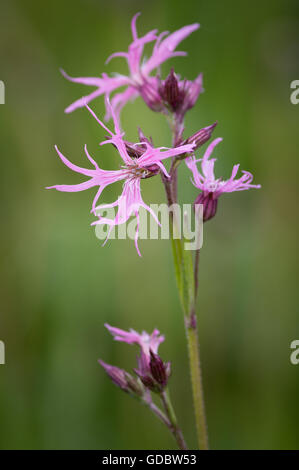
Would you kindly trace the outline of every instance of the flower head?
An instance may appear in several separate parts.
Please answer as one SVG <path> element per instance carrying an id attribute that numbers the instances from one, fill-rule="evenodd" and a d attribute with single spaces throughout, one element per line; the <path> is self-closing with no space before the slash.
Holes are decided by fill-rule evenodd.
<path id="1" fill-rule="evenodd" d="M 151 335 L 144 331 L 140 334 L 132 329 L 125 331 L 115 327 L 105 324 L 106 327 L 113 336 L 115 340 L 131 344 L 137 344 L 140 348 L 140 354 L 137 358 L 138 367 L 133 370 L 146 388 L 152 391 L 158 392 L 164 389 L 167 384 L 171 372 L 170 363 L 164 363 L 158 354 L 158 346 L 164 341 L 164 337 L 156 328 Z"/>
<path id="2" fill-rule="evenodd" d="M 96 87 L 98 88 L 88 95 L 81 98 L 65 109 L 67 113 L 71 112 L 77 108 L 82 107 L 87 103 L 99 96 L 104 95 L 109 97 L 111 93 L 121 87 L 126 87 L 125 90 L 113 96 L 112 103 L 117 115 L 127 102 L 136 98 L 139 94 L 143 96 L 147 104 L 154 109 L 158 109 L 161 104 L 161 100 L 157 92 L 157 78 L 150 75 L 152 71 L 156 69 L 164 62 L 173 57 L 186 54 L 185 52 L 175 51 L 179 43 L 193 32 L 199 28 L 199 24 L 196 23 L 182 28 L 169 35 L 167 31 L 157 35 L 157 30 L 153 30 L 141 37 L 138 37 L 136 25 L 136 21 L 140 13 L 138 13 L 132 18 L 131 27 L 133 40 L 129 47 L 127 52 L 116 52 L 109 57 L 106 63 L 116 57 L 122 57 L 126 59 L 128 66 L 129 72 L 128 76 L 118 75 L 111 77 L 103 73 L 101 77 L 82 77 L 74 78 L 69 76 L 62 70 L 63 75 L 70 81 Z M 155 43 L 151 57 L 147 60 L 142 62 L 143 49 L 146 44 L 155 41 Z M 106 117 L 108 119 L 112 116 L 108 106 Z"/>
<path id="3" fill-rule="evenodd" d="M 216 178 L 214 172 L 214 166 L 216 159 L 209 159 L 216 145 L 222 141 L 222 138 L 217 138 L 211 142 L 204 154 L 203 158 L 196 160 L 195 157 L 189 157 L 185 160 L 187 165 L 192 172 L 193 176 L 193 181 L 194 186 L 202 191 L 196 199 L 194 204 L 203 204 L 203 220 L 206 221 L 212 218 L 216 213 L 219 196 L 223 193 L 227 193 L 261 187 L 261 185 L 252 185 L 253 175 L 246 171 L 242 171 L 243 175 L 239 178 L 236 178 L 239 168 L 239 164 L 234 165 L 230 178 L 226 181 L 221 178 Z M 201 172 L 198 170 L 197 163 L 201 161 Z"/>
<path id="4" fill-rule="evenodd" d="M 87 108 L 97 121 L 109 134 L 109 138 L 99 145 L 112 144 L 117 148 L 123 164 L 119 170 L 102 170 L 95 161 L 89 154 L 86 145 L 84 149 L 87 157 L 93 165 L 95 169 L 86 169 L 73 164 L 55 147 L 58 154 L 64 164 L 74 171 L 91 178 L 83 183 L 72 185 L 57 185 L 49 187 L 48 189 L 54 188 L 59 191 L 72 192 L 80 191 L 98 186 L 98 190 L 93 200 L 92 207 L 92 212 L 96 214 L 98 210 L 110 207 L 118 207 L 118 211 L 114 219 L 98 216 L 98 220 L 92 223 L 92 225 L 101 224 L 106 224 L 110 227 L 108 233 L 107 240 L 114 226 L 125 223 L 131 216 L 135 216 L 137 220 L 137 224 L 135 240 L 135 244 L 137 251 L 140 257 L 140 252 L 138 246 L 139 224 L 139 211 L 141 207 L 148 211 L 159 225 L 161 225 L 154 211 L 142 200 L 140 184 L 142 179 L 157 174 L 157 167 L 168 177 L 168 173 L 162 162 L 166 158 L 191 152 L 195 145 L 194 143 L 187 144 L 174 148 L 169 149 L 164 147 L 154 148 L 150 141 L 144 138 L 140 143 L 130 144 L 130 154 L 134 153 L 134 148 L 138 149 L 136 152 L 135 158 L 129 154 L 128 148 L 128 144 L 123 138 L 124 134 L 121 130 L 119 121 L 108 99 L 107 106 L 113 117 L 114 123 L 114 132 L 108 129 L 98 118 L 90 108 L 86 105 Z M 110 204 L 104 204 L 96 207 L 97 202 L 101 194 L 105 187 L 117 181 L 124 181 L 123 190 L 119 198 L 114 202 Z"/>

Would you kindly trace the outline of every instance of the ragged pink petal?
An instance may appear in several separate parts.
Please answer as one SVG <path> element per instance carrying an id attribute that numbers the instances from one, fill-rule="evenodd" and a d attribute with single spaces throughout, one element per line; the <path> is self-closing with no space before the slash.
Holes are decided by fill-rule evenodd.
<path id="1" fill-rule="evenodd" d="M 71 77 L 62 70 L 61 71 L 64 77 L 70 81 L 90 86 L 95 86 L 98 88 L 91 93 L 80 98 L 66 108 L 65 110 L 66 114 L 71 112 L 78 108 L 82 107 L 86 104 L 93 100 L 97 97 L 103 95 L 109 95 L 113 91 L 118 88 L 123 86 L 127 86 L 130 84 L 130 80 L 127 76 L 118 75 L 114 77 L 110 77 L 105 74 L 102 75 L 102 77 Z"/>
<path id="2" fill-rule="evenodd" d="M 216 145 L 222 141 L 222 138 L 217 138 L 209 145 L 202 159 L 197 160 L 193 157 L 186 158 L 186 164 L 191 171 L 193 176 L 192 184 L 203 192 L 196 199 L 195 204 L 204 204 L 204 220 L 208 220 L 214 216 L 217 208 L 217 200 L 220 194 L 262 187 L 259 185 L 255 185 L 251 184 L 253 177 L 251 173 L 247 172 L 243 172 L 243 175 L 238 179 L 236 179 L 240 164 L 234 165 L 230 178 L 226 181 L 221 178 L 216 179 L 214 173 L 214 164 L 217 159 L 210 159 L 212 153 Z M 201 173 L 197 166 L 197 162 L 201 162 Z"/>
<path id="3" fill-rule="evenodd" d="M 129 344 L 135 344 L 139 345 L 144 355 L 148 358 L 150 358 L 150 349 L 155 355 L 158 351 L 159 346 L 165 339 L 164 335 L 160 335 L 159 330 L 155 329 L 151 335 L 144 331 L 140 334 L 133 330 L 128 331 L 122 330 L 118 328 L 110 326 L 108 323 L 104 325 L 113 336 L 116 341 L 125 342 Z"/>
<path id="4" fill-rule="evenodd" d="M 179 43 L 193 32 L 198 29 L 200 25 L 197 23 L 195 24 L 186 26 L 178 30 L 171 34 L 160 42 L 157 48 L 155 48 L 152 55 L 143 67 L 143 73 L 148 74 L 167 60 L 177 54 L 174 52 Z M 183 54 L 180 51 L 179 55 Z"/>
<path id="5" fill-rule="evenodd" d="M 58 154 L 63 163 L 72 170 L 76 172 L 91 177 L 88 181 L 81 183 L 73 185 L 58 185 L 47 187 L 47 189 L 55 189 L 59 191 L 68 192 L 77 192 L 82 191 L 88 189 L 92 187 L 99 186 L 99 190 L 98 190 L 93 202 L 92 207 L 94 211 L 96 202 L 104 188 L 109 185 L 121 180 L 125 179 L 127 174 L 125 170 L 104 170 L 100 168 L 95 161 L 88 152 L 86 145 L 85 145 L 84 149 L 87 157 L 95 167 L 95 169 L 88 169 L 80 167 L 70 162 L 59 150 L 56 145 L 55 148 Z"/>
<path id="6" fill-rule="evenodd" d="M 92 225 L 105 225 L 114 226 L 126 223 L 131 216 L 135 216 L 137 220 L 137 224 L 135 236 L 135 245 L 139 256 L 141 256 L 138 246 L 139 222 L 139 211 L 142 207 L 150 213 L 158 224 L 160 224 L 156 216 L 150 207 L 145 204 L 141 197 L 140 184 L 140 178 L 132 178 L 125 181 L 122 194 L 114 203 L 101 205 L 95 208 L 95 210 L 99 218 L 98 220 L 92 223 Z M 119 207 L 114 219 L 109 219 L 102 217 L 98 212 L 109 207 Z"/>
<path id="7" fill-rule="evenodd" d="M 139 92 L 133 87 L 132 86 L 128 86 L 123 92 L 115 94 L 112 98 L 111 100 L 111 104 L 118 118 L 119 118 L 120 114 L 120 113 L 123 108 L 129 101 L 133 101 L 139 96 Z M 105 120 L 109 120 L 112 116 L 111 117 L 111 113 L 106 107 L 107 111 L 105 116 Z"/>

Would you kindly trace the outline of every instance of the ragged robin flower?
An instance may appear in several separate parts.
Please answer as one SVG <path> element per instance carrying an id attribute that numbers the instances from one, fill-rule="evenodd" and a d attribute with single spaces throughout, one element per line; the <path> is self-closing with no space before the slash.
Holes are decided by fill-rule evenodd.
<path id="1" fill-rule="evenodd" d="M 139 224 L 139 211 L 141 207 L 148 211 L 160 226 L 159 220 L 153 210 L 142 200 L 140 184 L 141 180 L 157 173 L 157 167 L 168 179 L 169 175 L 161 160 L 191 152 L 195 146 L 195 142 L 172 148 L 161 147 L 155 148 L 148 139 L 142 138 L 141 142 L 129 145 L 123 138 L 124 134 L 121 129 L 119 121 L 108 99 L 106 105 L 113 118 L 114 124 L 114 132 L 108 129 L 98 118 L 90 108 L 86 105 L 87 108 L 97 121 L 106 131 L 110 137 L 99 145 L 112 144 L 117 148 L 122 161 L 121 169 L 115 170 L 104 170 L 99 167 L 97 163 L 90 155 L 85 144 L 85 152 L 87 157 L 94 167 L 94 169 L 89 169 L 80 167 L 72 163 L 55 147 L 58 154 L 64 164 L 74 171 L 91 178 L 83 183 L 72 185 L 57 185 L 49 187 L 48 189 L 54 188 L 59 191 L 72 192 L 82 191 L 94 187 L 98 187 L 98 190 L 93 200 L 92 207 L 92 211 L 95 215 L 99 210 L 111 207 L 118 207 L 118 211 L 114 219 L 98 216 L 98 220 L 92 223 L 92 225 L 101 224 L 107 224 L 109 228 L 107 239 L 108 239 L 114 226 L 126 223 L 131 216 L 135 216 L 137 220 L 137 225 L 135 237 L 135 244 L 137 252 L 141 256 L 138 246 Z M 112 203 L 96 206 L 98 200 L 105 187 L 117 181 L 124 181 L 122 193 L 116 201 Z M 136 159 L 132 156 L 135 146 L 138 151 L 136 151 Z M 142 154 L 139 153 L 141 148 Z"/>
<path id="2" fill-rule="evenodd" d="M 192 181 L 195 187 L 201 190 L 194 203 L 195 204 L 203 204 L 203 222 L 210 220 L 216 214 L 219 196 L 224 193 L 228 193 L 256 188 L 260 188 L 262 185 L 252 185 L 253 175 L 247 171 L 242 171 L 243 175 L 239 178 L 236 178 L 239 168 L 239 164 L 233 166 L 232 174 L 228 180 L 224 180 L 221 178 L 216 178 L 214 174 L 214 166 L 216 159 L 209 159 L 216 145 L 222 141 L 222 138 L 217 138 L 211 142 L 204 154 L 203 158 L 198 160 L 193 156 L 186 159 L 186 163 L 192 173 L 193 177 Z M 201 161 L 201 172 L 198 170 L 197 163 Z"/>
<path id="3" fill-rule="evenodd" d="M 66 108 L 65 112 L 69 113 L 83 106 L 99 96 L 104 95 L 108 98 L 111 93 L 120 88 L 125 86 L 125 90 L 114 95 L 111 101 L 117 115 L 127 102 L 141 95 L 146 103 L 153 109 L 158 110 L 162 110 L 163 106 L 161 99 L 157 91 L 158 83 L 158 78 L 150 74 L 171 57 L 186 55 L 186 52 L 175 51 L 179 43 L 200 27 L 198 23 L 183 27 L 168 36 L 168 32 L 163 32 L 158 35 L 156 29 L 149 32 L 142 37 L 138 37 L 136 26 L 136 21 L 139 13 L 132 18 L 131 26 L 133 41 L 130 45 L 127 52 L 117 52 L 113 54 L 107 59 L 107 63 L 113 58 L 118 57 L 122 57 L 126 59 L 129 70 L 128 76 L 117 74 L 111 77 L 104 73 L 101 77 L 71 77 L 62 70 L 63 75 L 70 81 L 96 87 L 95 91 L 79 99 Z M 152 54 L 148 59 L 142 61 L 143 51 L 145 44 L 155 42 Z M 106 119 L 111 119 L 111 113 L 109 107 L 106 107 Z"/>
<path id="4" fill-rule="evenodd" d="M 140 348 L 140 354 L 137 358 L 138 367 L 133 370 L 146 388 L 152 391 L 160 393 L 166 386 L 171 372 L 170 362 L 164 363 L 158 354 L 158 347 L 164 340 L 164 336 L 160 335 L 159 331 L 155 329 L 151 335 L 144 331 L 140 334 L 134 330 L 127 331 L 105 324 L 106 327 L 113 336 L 115 340 L 131 344 L 137 344 Z M 122 382 L 118 385 L 121 386 Z"/>

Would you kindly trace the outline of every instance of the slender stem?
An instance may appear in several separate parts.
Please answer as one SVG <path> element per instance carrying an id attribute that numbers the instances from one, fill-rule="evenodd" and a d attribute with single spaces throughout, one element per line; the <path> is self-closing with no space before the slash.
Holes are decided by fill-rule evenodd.
<path id="1" fill-rule="evenodd" d="M 164 390 L 160 395 L 165 411 L 166 414 L 171 424 L 171 429 L 174 436 L 177 442 L 179 448 L 183 450 L 187 450 L 188 448 L 186 444 L 181 430 L 178 426 L 176 417 L 170 398 L 168 390 Z"/>
<path id="2" fill-rule="evenodd" d="M 203 391 L 201 371 L 199 346 L 198 337 L 197 318 L 194 310 L 191 314 L 189 322 L 186 322 L 186 328 L 188 347 L 189 355 L 190 359 L 192 388 L 193 388 L 194 403 L 198 440 L 199 446 L 203 449 L 208 449 L 208 438 L 205 411 Z M 198 249 L 195 254 L 194 267 L 195 300 L 195 302 L 198 294 L 198 277 L 200 253 L 200 249 Z"/>
<path id="3" fill-rule="evenodd" d="M 199 265 L 200 253 L 200 249 L 199 249 L 195 251 L 194 269 L 194 277 L 195 295 L 195 300 L 196 300 L 198 292 L 198 277 Z"/>
<path id="4" fill-rule="evenodd" d="M 153 402 L 151 398 L 144 399 L 144 402 L 157 417 L 163 424 L 167 426 L 167 427 L 172 434 L 177 443 L 179 449 L 186 450 L 188 449 L 184 440 L 183 435 L 180 429 L 177 424 L 176 417 L 168 395 L 164 392 L 161 392 L 160 396 L 165 410 L 165 413 Z"/>
<path id="5" fill-rule="evenodd" d="M 187 338 L 190 374 L 191 378 L 194 409 L 199 449 L 205 450 L 208 449 L 208 441 L 203 392 L 199 351 L 197 325 L 197 321 L 195 311 L 195 300 L 197 295 L 198 285 L 198 272 L 199 250 L 197 250 L 195 257 L 196 266 L 194 266 L 194 271 L 190 272 L 187 265 L 190 261 L 181 241 L 177 239 L 172 238 L 173 255 L 178 288 L 183 311 L 185 316 L 186 334 Z M 192 295 L 192 289 L 189 288 L 194 281 L 194 289 Z M 172 216 L 172 222 L 175 222 Z"/>
<path id="6" fill-rule="evenodd" d="M 190 317 L 191 318 L 186 319 L 186 331 L 189 356 L 189 361 L 191 378 L 193 397 L 195 418 L 197 431 L 199 449 L 204 450 L 208 450 L 208 438 L 205 411 L 203 389 L 202 382 L 199 347 L 197 327 L 197 323 L 195 313 L 193 312 Z"/>
<path id="7" fill-rule="evenodd" d="M 208 440 L 205 411 L 200 360 L 197 325 L 197 321 L 195 311 L 195 305 L 198 289 L 198 268 L 200 252 L 198 249 L 195 255 L 195 264 L 193 268 L 192 261 L 184 249 L 184 240 L 175 240 L 172 232 L 172 243 L 177 283 L 181 302 L 185 318 L 186 332 L 188 347 L 188 351 L 194 408 L 199 450 L 208 450 Z M 176 201 L 176 189 L 177 179 L 175 161 L 173 161 L 171 171 L 171 181 L 164 182 L 168 202 L 169 206 Z M 173 135 L 173 143 L 176 142 L 178 134 L 178 123 L 174 122 L 172 129 Z M 172 178 L 174 172 L 174 182 Z"/>
<path id="8" fill-rule="evenodd" d="M 171 428 L 171 424 L 169 420 L 166 415 L 162 412 L 160 408 L 157 406 L 151 401 L 146 401 L 146 405 L 149 407 L 162 423 L 166 425 L 170 430 Z"/>

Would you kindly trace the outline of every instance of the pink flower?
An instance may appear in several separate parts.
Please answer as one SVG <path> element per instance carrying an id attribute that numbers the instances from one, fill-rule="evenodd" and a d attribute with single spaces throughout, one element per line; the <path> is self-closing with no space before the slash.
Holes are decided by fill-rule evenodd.
<path id="1" fill-rule="evenodd" d="M 63 70 L 62 73 L 67 79 L 74 82 L 97 87 L 95 91 L 81 98 L 66 108 L 65 112 L 69 113 L 77 108 L 82 107 L 100 95 L 110 96 L 110 93 L 121 87 L 126 86 L 125 90 L 115 95 L 112 100 L 112 105 L 117 114 L 129 100 L 135 99 L 139 94 L 143 95 L 146 102 L 152 107 L 159 106 L 160 98 L 157 92 L 157 78 L 149 75 L 151 72 L 156 69 L 164 62 L 173 57 L 186 54 L 185 52 L 175 51 L 179 43 L 193 32 L 199 28 L 199 24 L 195 23 L 184 27 L 166 37 L 169 32 L 163 32 L 157 36 L 157 30 L 153 30 L 149 32 L 142 37 L 138 37 L 136 26 L 136 21 L 139 13 L 132 18 L 131 26 L 133 41 L 130 45 L 127 52 L 118 52 L 113 54 L 108 58 L 107 62 L 116 57 L 122 57 L 126 59 L 128 64 L 129 72 L 128 76 L 121 75 L 117 75 L 110 77 L 106 74 L 102 74 L 102 77 L 81 77 L 75 78 L 68 76 Z M 144 46 L 154 40 L 155 43 L 152 54 L 148 60 L 141 62 Z M 112 116 L 108 107 L 106 117 L 108 119 Z"/>
<path id="2" fill-rule="evenodd" d="M 144 331 L 140 334 L 132 329 L 125 331 L 115 327 L 105 324 L 105 326 L 112 335 L 116 341 L 120 341 L 129 344 L 137 344 L 140 348 L 140 356 L 137 357 L 137 363 L 138 367 L 133 370 L 146 388 L 145 389 L 159 393 L 166 387 L 171 371 L 171 367 L 170 362 L 164 363 L 157 353 L 160 343 L 164 341 L 164 336 L 160 335 L 159 331 L 155 329 L 151 335 Z M 128 374 L 123 370 L 105 363 L 99 359 L 100 364 L 101 364 L 114 383 L 126 391 L 132 390 L 134 393 L 139 392 L 138 383 Z"/>
<path id="3" fill-rule="evenodd" d="M 246 171 L 242 171 L 243 175 L 239 179 L 235 179 L 239 169 L 239 164 L 233 166 L 231 177 L 226 181 L 221 178 L 216 178 L 214 174 L 214 164 L 217 159 L 209 159 L 216 145 L 222 141 L 222 138 L 217 138 L 210 143 L 202 159 L 195 160 L 195 157 L 189 157 L 185 160 L 187 165 L 192 172 L 193 176 L 193 181 L 194 186 L 202 191 L 196 199 L 194 204 L 203 204 L 203 220 L 206 221 L 212 218 L 216 213 L 219 196 L 223 193 L 246 190 L 253 188 L 260 188 L 261 185 L 252 185 L 253 175 Z M 201 174 L 197 167 L 197 162 L 201 162 Z"/>
<path id="4" fill-rule="evenodd" d="M 129 331 L 122 330 L 116 327 L 113 327 L 108 324 L 104 325 L 113 336 L 116 341 L 124 342 L 130 344 L 135 344 L 139 345 L 142 352 L 147 359 L 150 360 L 150 351 L 157 355 L 159 345 L 164 341 L 165 337 L 160 334 L 159 330 L 154 329 L 151 335 L 144 331 L 140 334 L 131 328 Z"/>
<path id="5" fill-rule="evenodd" d="M 171 371 L 171 367 L 170 363 L 164 363 L 157 353 L 159 345 L 164 341 L 164 337 L 156 328 L 151 335 L 144 331 L 140 334 L 132 329 L 125 331 L 115 327 L 105 324 L 106 327 L 113 336 L 116 341 L 121 341 L 130 344 L 137 344 L 140 348 L 140 356 L 137 357 L 138 368 L 133 370 L 143 383 L 145 387 L 153 391 L 160 391 L 164 389 L 167 384 Z"/>
<path id="6" fill-rule="evenodd" d="M 138 150 L 134 159 L 128 154 L 127 143 L 123 140 L 124 132 L 121 131 L 118 119 L 108 99 L 106 105 L 111 113 L 114 123 L 115 132 L 110 131 L 97 117 L 91 109 L 86 105 L 87 108 L 97 121 L 109 134 L 109 138 L 101 143 L 101 145 L 109 143 L 114 145 L 117 149 L 122 160 L 122 165 L 121 169 L 115 170 L 102 170 L 89 154 L 85 145 L 84 149 L 87 157 L 93 165 L 95 169 L 86 169 L 73 164 L 55 147 L 58 154 L 64 164 L 74 171 L 91 178 L 83 183 L 72 185 L 55 185 L 46 189 L 54 188 L 59 191 L 72 192 L 76 192 L 98 186 L 98 190 L 93 200 L 92 207 L 92 212 L 96 213 L 96 210 L 111 207 L 118 207 L 118 211 L 114 219 L 99 217 L 99 219 L 91 224 L 108 224 L 110 227 L 107 238 L 108 239 L 114 226 L 125 223 L 132 215 L 136 217 L 137 221 L 137 226 L 135 240 L 135 245 L 139 256 L 141 256 L 138 246 L 139 222 L 139 209 L 142 207 L 150 213 L 158 224 L 160 224 L 157 217 L 151 208 L 142 201 L 140 185 L 141 180 L 157 173 L 156 168 L 160 168 L 167 178 L 169 176 L 162 162 L 166 158 L 191 152 L 195 145 L 194 143 L 187 144 L 174 148 L 169 149 L 164 147 L 154 148 L 148 140 L 142 139 L 142 142 L 131 144 L 130 153 L 135 146 Z M 96 206 L 98 200 L 105 187 L 117 181 L 124 181 L 123 191 L 120 197 L 113 203 Z M 140 156 L 140 149 L 144 152 Z"/>

